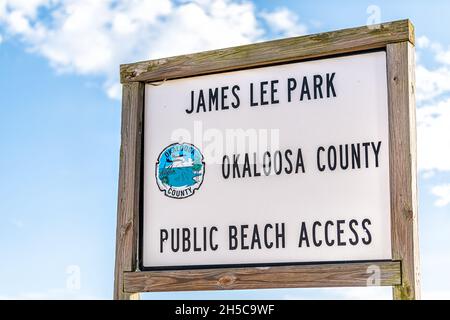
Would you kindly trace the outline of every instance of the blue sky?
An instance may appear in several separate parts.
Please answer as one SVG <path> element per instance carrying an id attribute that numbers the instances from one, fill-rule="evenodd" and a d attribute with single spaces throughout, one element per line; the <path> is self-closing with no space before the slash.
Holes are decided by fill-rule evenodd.
<path id="1" fill-rule="evenodd" d="M 0 298 L 112 298 L 116 207 L 120 136 L 120 87 L 117 81 L 119 63 L 216 48 L 300 34 L 313 33 L 361 25 L 378 20 L 386 21 L 410 18 L 416 27 L 417 47 L 417 85 L 420 203 L 419 220 L 423 297 L 428 298 L 450 298 L 450 248 L 450 118 L 450 29 L 445 15 L 450 9 L 449 1 L 351 1 L 247 1 L 217 0 L 180 1 L 160 0 L 100 1 L 96 2 L 77 0 L 0 0 L 0 151 L 0 195 Z M 143 298 L 390 298 L 390 288 L 363 288 L 359 289 L 305 289 L 216 292 L 145 294 Z"/>

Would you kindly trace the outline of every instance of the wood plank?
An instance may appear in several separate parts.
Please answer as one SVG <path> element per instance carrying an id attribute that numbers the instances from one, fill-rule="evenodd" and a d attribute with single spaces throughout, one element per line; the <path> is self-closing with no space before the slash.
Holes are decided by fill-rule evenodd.
<path id="1" fill-rule="evenodd" d="M 299 61 L 307 59 L 372 49 L 383 48 L 389 43 L 403 42 L 408 41 L 414 44 L 414 34 L 413 27 L 409 20 L 403 20 L 367 27 L 367 26 L 317 34 L 265 42 L 191 54 L 173 57 L 121 65 L 120 70 L 122 83 L 140 81 L 148 82 L 221 72 L 280 63 Z"/>
<path id="2" fill-rule="evenodd" d="M 116 238 L 116 251 L 115 274 L 114 299 L 137 299 L 139 295 L 124 292 L 123 287 L 123 271 L 135 271 L 137 268 L 138 223 L 140 180 L 142 124 L 144 93 L 144 84 L 140 83 L 131 83 L 123 85 L 121 141 L 118 195 L 117 223 Z"/>
<path id="3" fill-rule="evenodd" d="M 393 288 L 394 299 L 420 299 L 418 241 L 417 218 L 417 177 L 416 154 L 416 131 L 415 108 L 415 79 L 414 70 L 415 66 L 413 45 L 407 42 L 395 44 L 388 44 L 387 49 L 387 65 L 389 106 L 390 156 L 390 172 L 392 240 L 392 259 L 402 260 L 402 285 Z"/>
<path id="4" fill-rule="evenodd" d="M 401 284 L 401 263 L 394 261 L 378 261 L 376 262 L 361 262 L 334 264 L 301 265 L 287 266 L 263 267 L 229 268 L 205 269 L 170 271 L 159 271 L 125 272 L 124 277 L 124 284 L 125 292 L 187 291 L 200 290 L 251 289 L 264 288 L 299 288 L 322 287 L 365 286 L 372 283 L 368 277 L 373 276 L 374 267 L 379 273 L 379 285 L 387 286 Z"/>

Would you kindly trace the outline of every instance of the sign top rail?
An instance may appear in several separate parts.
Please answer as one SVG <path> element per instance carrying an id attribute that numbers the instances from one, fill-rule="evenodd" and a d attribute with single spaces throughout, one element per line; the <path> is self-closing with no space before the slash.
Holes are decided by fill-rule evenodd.
<path id="1" fill-rule="evenodd" d="M 380 49 L 391 43 L 406 42 L 414 43 L 414 25 L 408 19 L 374 25 L 365 26 L 290 38 L 257 43 L 172 57 L 120 65 L 120 75 L 121 83 L 138 82 L 153 82 L 236 70 L 304 60 L 308 59 L 367 50 Z"/>

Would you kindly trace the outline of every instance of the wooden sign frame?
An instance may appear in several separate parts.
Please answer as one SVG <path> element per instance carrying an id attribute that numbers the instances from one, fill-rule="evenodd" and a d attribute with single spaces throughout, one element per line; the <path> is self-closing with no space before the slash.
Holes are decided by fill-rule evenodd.
<path id="1" fill-rule="evenodd" d="M 370 285 L 369 278 L 376 267 L 378 280 L 375 285 L 393 286 L 393 299 L 420 299 L 417 212 L 415 93 L 414 28 L 408 19 L 393 22 L 266 42 L 124 65 L 120 67 L 121 82 L 123 86 L 120 166 L 118 195 L 114 299 L 138 299 L 140 292 L 271 288 L 340 287 L 363 286 Z M 143 120 L 145 83 L 230 71 L 302 61 L 345 54 L 365 52 L 369 50 L 385 50 L 387 54 L 389 136 L 392 260 L 338 263 L 302 264 L 283 266 L 222 268 L 163 271 L 140 271 L 138 262 L 139 242 L 139 212 L 142 202 Z"/>

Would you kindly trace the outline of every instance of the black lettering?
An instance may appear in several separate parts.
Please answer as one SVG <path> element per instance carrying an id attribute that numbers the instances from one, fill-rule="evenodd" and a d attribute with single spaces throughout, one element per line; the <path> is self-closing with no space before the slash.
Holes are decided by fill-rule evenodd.
<path id="1" fill-rule="evenodd" d="M 312 229 L 313 237 L 312 235 L 313 243 L 316 247 L 320 247 L 322 244 L 322 240 L 317 241 L 316 237 L 317 233 L 316 229 L 318 228 L 316 227 L 321 227 L 322 225 L 319 221 L 315 221 L 313 224 Z"/>
<path id="2" fill-rule="evenodd" d="M 359 238 L 358 233 L 355 229 L 355 226 L 358 226 L 358 221 L 354 219 L 351 219 L 349 223 L 349 227 L 354 236 L 354 239 L 352 238 L 349 239 L 349 243 L 352 245 L 357 245 L 359 241 Z"/>
<path id="3" fill-rule="evenodd" d="M 230 174 L 230 160 L 228 156 L 226 155 L 223 156 L 222 165 L 222 174 L 224 179 L 228 179 Z"/>
<path id="4" fill-rule="evenodd" d="M 213 233 L 218 231 L 218 228 L 214 226 L 213 226 L 210 231 L 209 239 L 210 245 L 211 250 L 216 251 L 218 248 L 218 244 L 214 244 L 213 237 Z"/>
<path id="5" fill-rule="evenodd" d="M 233 155 L 233 178 L 239 178 L 241 177 L 238 164 L 239 159 L 240 155 Z"/>
<path id="6" fill-rule="evenodd" d="M 279 100 L 275 98 L 275 94 L 277 93 L 278 89 L 275 87 L 278 82 L 280 81 L 276 80 L 272 80 L 271 83 L 271 104 L 278 104 L 279 102 Z"/>
<path id="7" fill-rule="evenodd" d="M 313 79 L 314 87 L 314 99 L 317 99 L 319 96 L 321 99 L 323 98 L 322 89 L 321 87 L 323 83 L 323 79 L 322 76 L 318 75 L 314 75 Z"/>
<path id="8" fill-rule="evenodd" d="M 307 247 L 310 247 L 309 241 L 307 233 L 306 225 L 305 222 L 302 222 L 301 227 L 299 241 L 298 247 L 302 247 L 303 240 L 304 241 L 305 241 Z"/>
<path id="9" fill-rule="evenodd" d="M 373 150 L 375 155 L 375 159 L 376 167 L 380 166 L 379 165 L 379 152 L 381 148 L 381 141 L 379 141 L 376 147 L 375 144 L 373 142 L 371 143 L 372 147 Z"/>
<path id="10" fill-rule="evenodd" d="M 255 152 L 253 155 L 253 162 L 254 160 L 253 164 L 254 174 L 253 172 L 254 177 L 258 177 L 262 175 L 260 174 L 262 173 L 258 172 L 257 167 L 258 169 L 257 164 L 257 156 Z"/>
<path id="11" fill-rule="evenodd" d="M 171 248 L 173 252 L 178 252 L 179 248 L 180 248 L 179 243 L 180 241 L 179 228 L 176 228 L 176 241 L 175 238 L 175 229 L 172 228 L 171 231 L 171 240 L 172 238 L 171 244 Z M 175 245 L 176 243 L 176 247 Z"/>
<path id="12" fill-rule="evenodd" d="M 196 251 L 202 251 L 202 248 L 201 247 L 197 247 L 197 229 L 195 226 L 193 229 L 193 250 Z"/>
<path id="13" fill-rule="evenodd" d="M 266 151 L 263 156 L 263 171 L 266 176 L 269 176 L 271 172 L 271 156 L 270 152 Z M 267 157 L 268 159 L 268 164 L 267 161 Z"/>
<path id="14" fill-rule="evenodd" d="M 229 226 L 229 250 L 236 250 L 238 246 L 237 235 L 237 227 L 235 226 Z"/>
<path id="15" fill-rule="evenodd" d="M 251 107 L 258 106 L 258 103 L 256 102 L 254 102 L 254 87 L 253 83 L 250 83 L 250 105 Z"/>
<path id="16" fill-rule="evenodd" d="M 319 170 L 320 171 L 322 172 L 323 171 L 327 168 L 326 167 L 325 165 L 321 165 L 320 158 L 320 152 L 325 152 L 325 148 L 321 146 L 321 147 L 318 148 L 317 155 L 317 166 Z"/>
<path id="17" fill-rule="evenodd" d="M 276 175 L 280 175 L 282 171 L 282 156 L 281 151 L 276 151 L 274 154 L 274 170 Z"/>
<path id="18" fill-rule="evenodd" d="M 185 109 L 186 113 L 191 114 L 193 112 L 194 108 L 194 91 L 191 91 L 191 104 L 190 109 Z"/>
<path id="19" fill-rule="evenodd" d="M 354 144 L 351 145 L 352 153 L 352 169 L 358 168 L 359 170 L 360 166 L 360 145 L 358 142 L 356 145 Z"/>
<path id="20" fill-rule="evenodd" d="M 285 227 L 284 223 L 281 223 L 281 230 L 279 230 L 279 225 L 280 224 L 276 223 L 275 228 L 276 244 L 276 248 L 280 248 L 279 243 L 280 240 L 282 244 L 282 248 L 285 248 Z"/>
<path id="21" fill-rule="evenodd" d="M 232 93 L 235 99 L 235 102 L 232 102 L 231 106 L 236 109 L 237 108 L 240 106 L 240 100 L 239 96 L 237 92 L 238 90 L 239 92 L 240 88 L 238 85 L 234 85 L 232 88 Z"/>
<path id="22" fill-rule="evenodd" d="M 212 107 L 214 106 L 216 111 L 218 110 L 219 102 L 218 97 L 219 91 L 218 93 L 218 88 L 213 88 L 215 89 L 209 89 L 209 100 L 208 98 L 209 104 L 208 103 L 209 108 L 209 111 L 212 111 Z"/>
<path id="23" fill-rule="evenodd" d="M 250 178 L 251 176 L 250 163 L 249 158 L 247 153 L 246 153 L 244 158 L 244 162 L 242 174 L 242 178 L 244 178 L 247 173 Z"/>
<path id="24" fill-rule="evenodd" d="M 370 143 L 368 142 L 366 142 L 362 144 L 365 150 L 365 167 L 368 168 L 369 168 L 369 163 L 368 148 L 370 145 Z"/>
<path id="25" fill-rule="evenodd" d="M 297 154 L 297 160 L 296 169 L 295 173 L 298 173 L 298 170 L 301 166 L 302 172 L 303 173 L 305 173 L 305 169 L 304 167 L 302 153 L 301 148 L 299 148 Z"/>
<path id="26" fill-rule="evenodd" d="M 310 101 L 311 97 L 307 80 L 307 78 L 305 75 L 303 78 L 301 91 L 300 100 L 301 101 L 303 101 L 305 93 L 307 95 L 308 101 L 309 99 Z"/>
<path id="27" fill-rule="evenodd" d="M 188 228 L 182 228 L 183 242 L 183 246 L 182 251 L 185 252 L 189 251 L 191 246 L 190 239 L 190 229 Z"/>
<path id="28" fill-rule="evenodd" d="M 207 249 L 207 228 L 203 228 L 203 251 L 206 251 Z"/>
<path id="29" fill-rule="evenodd" d="M 291 174 L 293 170 L 292 160 L 291 162 L 290 158 L 292 155 L 292 151 L 289 149 L 288 148 L 285 152 L 285 158 L 288 164 L 289 165 L 285 168 L 285 172 L 288 174 Z"/>
<path id="30" fill-rule="evenodd" d="M 249 226 L 247 225 L 241 225 L 241 249 L 244 250 L 248 250 L 249 248 L 249 246 L 245 244 L 245 240 L 247 237 L 246 228 L 247 230 Z"/>
<path id="31" fill-rule="evenodd" d="M 272 241 L 268 242 L 268 231 L 269 229 L 273 229 L 273 226 L 270 224 L 266 224 L 264 228 L 264 241 L 265 247 L 270 249 L 271 248 L 273 247 L 273 243 Z"/>
<path id="32" fill-rule="evenodd" d="M 361 239 L 364 244 L 366 245 L 370 244 L 372 240 L 372 236 L 369 229 L 367 225 L 371 225 L 371 221 L 368 219 L 364 219 L 362 222 L 362 227 L 367 236 L 367 238 L 364 237 Z"/>
<path id="33" fill-rule="evenodd" d="M 328 165 L 330 170 L 333 171 L 336 169 L 337 163 L 336 153 L 336 149 L 334 146 L 330 146 L 328 149 Z"/>
<path id="34" fill-rule="evenodd" d="M 259 234 L 258 227 L 259 226 L 255 225 L 253 231 L 251 246 L 251 249 L 254 249 L 255 245 L 256 244 L 257 244 L 259 249 L 261 249 L 261 244 Z"/>
<path id="35" fill-rule="evenodd" d="M 165 241 L 169 240 L 168 239 L 168 231 L 165 229 L 161 229 L 160 232 L 160 253 L 164 252 L 163 251 L 164 240 Z"/>
<path id="36" fill-rule="evenodd" d="M 200 107 L 201 107 L 203 112 L 206 112 L 206 106 L 204 96 L 203 90 L 200 90 L 198 99 L 197 108 L 196 112 L 199 113 L 200 111 Z"/>
<path id="37" fill-rule="evenodd" d="M 336 241 L 332 240 L 330 242 L 329 235 L 329 228 L 330 226 L 334 226 L 334 223 L 331 221 L 327 221 L 325 224 L 325 243 L 329 246 L 333 246 L 335 242 Z"/>
<path id="38" fill-rule="evenodd" d="M 264 100 L 265 98 L 266 92 L 267 94 L 267 89 L 265 88 L 268 84 L 268 81 L 264 81 L 260 83 L 260 104 L 263 105 L 267 105 L 270 103 L 266 100 Z"/>
<path id="39" fill-rule="evenodd" d="M 348 153 L 348 144 L 343 145 L 345 146 L 342 145 L 339 146 L 339 151 L 340 165 L 341 169 L 345 170 L 347 169 L 349 164 Z M 343 149 L 345 147 L 345 156 Z M 344 158 L 345 160 L 345 165 L 344 162 Z"/>
<path id="40" fill-rule="evenodd" d="M 345 222 L 345 220 L 337 220 L 337 242 L 338 246 L 345 246 L 346 244 L 346 242 L 341 239 L 342 235 L 344 232 L 344 230 L 342 228 L 342 224 L 346 223 Z"/>
<path id="41" fill-rule="evenodd" d="M 221 88 L 221 109 L 224 110 L 230 109 L 229 108 L 229 106 L 225 104 L 225 102 L 228 96 L 227 97 L 226 91 L 230 88 L 227 86 L 225 86 Z"/>
<path id="42" fill-rule="evenodd" d="M 295 79 L 293 78 L 289 78 L 287 83 L 288 89 L 288 102 L 291 102 L 292 95 L 292 91 L 294 91 L 296 89 L 297 85 L 297 83 Z"/>
<path id="43" fill-rule="evenodd" d="M 336 73 L 332 73 L 330 77 L 330 75 L 328 72 L 326 75 L 327 93 L 327 97 L 329 98 L 332 93 L 333 98 L 334 97 L 336 97 L 336 94 L 333 82 L 335 74 Z"/>

